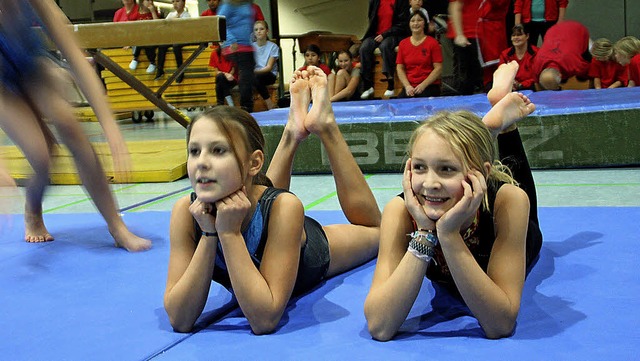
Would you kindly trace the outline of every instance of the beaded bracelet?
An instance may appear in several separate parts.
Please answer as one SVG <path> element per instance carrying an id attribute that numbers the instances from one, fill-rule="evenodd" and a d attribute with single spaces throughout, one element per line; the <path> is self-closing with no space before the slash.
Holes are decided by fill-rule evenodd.
<path id="1" fill-rule="evenodd" d="M 218 233 L 216 232 L 210 232 L 202 231 L 202 235 L 209 237 L 214 237 L 218 238 Z"/>
<path id="2" fill-rule="evenodd" d="M 426 230 L 419 230 L 408 234 L 412 237 L 408 247 L 408 251 L 419 259 L 424 261 L 430 263 L 435 255 L 435 251 L 434 249 L 438 242 L 437 237 L 434 232 Z"/>

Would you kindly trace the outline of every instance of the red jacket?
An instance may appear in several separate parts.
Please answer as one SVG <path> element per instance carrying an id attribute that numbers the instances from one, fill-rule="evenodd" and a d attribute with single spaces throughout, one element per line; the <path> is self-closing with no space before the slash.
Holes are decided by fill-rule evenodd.
<path id="1" fill-rule="evenodd" d="M 567 20 L 554 25 L 547 31 L 544 41 L 534 58 L 532 67 L 536 80 L 545 68 L 555 68 L 559 70 L 564 81 L 573 76 L 583 77 L 587 76 L 590 64 L 583 56 L 588 50 L 589 42 L 589 33 L 587 28 L 581 24 L 575 21 Z"/>
<path id="2" fill-rule="evenodd" d="M 545 0 L 545 12 L 544 16 L 546 21 L 557 21 L 559 16 L 559 8 L 566 8 L 568 4 L 569 0 Z M 531 12 L 532 0 L 516 0 L 514 6 L 514 14 L 521 14 L 521 23 L 529 23 L 531 20 Z"/>

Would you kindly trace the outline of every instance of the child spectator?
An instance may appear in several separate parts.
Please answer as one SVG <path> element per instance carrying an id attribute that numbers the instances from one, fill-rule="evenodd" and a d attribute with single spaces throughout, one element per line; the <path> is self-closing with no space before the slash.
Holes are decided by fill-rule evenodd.
<path id="1" fill-rule="evenodd" d="M 343 51 L 338 52 L 338 69 L 335 69 L 335 73 L 331 73 L 328 78 L 329 84 L 329 92 L 331 102 L 346 100 L 355 100 L 360 97 L 357 93 L 357 89 L 360 81 L 360 64 L 354 62 L 352 54 L 348 51 Z"/>
<path id="2" fill-rule="evenodd" d="M 428 21 L 423 12 L 417 11 L 412 14 L 409 24 L 412 34 L 411 36 L 401 41 L 398 47 L 397 66 L 396 70 L 403 87 L 399 97 L 427 97 L 440 95 L 440 77 L 442 70 L 442 63 L 443 59 L 440 45 L 437 40 L 425 34 L 425 28 Z"/>
<path id="3" fill-rule="evenodd" d="M 628 67 L 628 82 L 627 86 L 631 87 L 640 85 L 640 40 L 633 36 L 627 36 L 617 41 L 614 46 L 614 51 L 616 59 L 620 64 Z"/>
<path id="4" fill-rule="evenodd" d="M 511 38 L 512 46 L 504 50 L 500 56 L 500 64 L 506 64 L 512 61 L 516 61 L 519 66 L 514 82 L 512 90 L 516 91 L 521 90 L 535 90 L 535 77 L 532 71 L 532 65 L 533 59 L 538 50 L 536 46 L 532 45 L 528 42 L 529 36 L 526 28 L 520 24 L 513 27 Z"/>
<path id="5" fill-rule="evenodd" d="M 166 18 L 167 20 L 178 19 L 183 19 L 191 17 L 185 7 L 185 0 L 173 0 L 173 6 L 174 10 L 168 14 Z M 155 80 L 160 79 L 165 74 L 164 67 L 166 56 L 169 46 L 160 46 L 158 49 L 158 60 Z M 183 46 L 178 44 L 172 45 L 176 63 L 178 68 L 183 64 L 182 50 Z M 180 74 L 176 79 L 176 83 L 181 83 L 183 79 L 183 74 Z"/>
<path id="6" fill-rule="evenodd" d="M 297 70 L 301 71 L 306 70 L 308 66 L 314 66 L 319 68 L 327 75 L 331 74 L 331 69 L 326 65 L 320 62 L 321 51 L 318 45 L 314 44 L 311 44 L 306 47 L 304 54 L 305 58 L 305 64 Z"/>
<path id="7" fill-rule="evenodd" d="M 623 86 L 626 84 L 626 75 L 627 69 L 616 61 L 613 52 L 613 46 L 610 40 L 604 38 L 600 38 L 593 42 L 591 49 L 592 59 L 589 70 L 589 77 L 593 79 L 593 85 L 595 89 L 610 88 L 615 88 Z"/>
<path id="8" fill-rule="evenodd" d="M 135 46 L 133 53 L 133 58 L 129 66 L 130 70 L 136 70 L 138 65 L 138 58 L 143 48 L 146 56 L 149 61 L 150 65 L 146 68 L 146 73 L 150 74 L 156 71 L 155 59 L 156 61 L 156 47 L 143 47 Z M 138 20 L 148 20 L 159 19 L 160 16 L 156 8 L 153 3 L 153 0 L 141 0 L 139 6 L 139 15 Z"/>
<path id="9" fill-rule="evenodd" d="M 213 50 L 210 59 L 209 66 L 216 68 L 218 72 L 216 75 L 216 95 L 217 105 L 224 105 L 225 101 L 230 106 L 235 106 L 231 94 L 232 89 L 238 82 L 238 75 L 234 64 L 221 54 L 221 49 L 218 43 L 214 43 L 212 46 Z"/>
<path id="10" fill-rule="evenodd" d="M 255 78 L 254 85 L 265 102 L 268 110 L 272 109 L 276 106 L 271 99 L 267 86 L 274 84 L 278 77 L 278 60 L 280 52 L 279 47 L 268 39 L 268 24 L 263 20 L 257 20 L 254 25 L 254 35 L 256 40 L 253 44 L 255 63 Z"/>
<path id="11" fill-rule="evenodd" d="M 208 9 L 207 9 L 201 13 L 201 16 L 213 16 L 217 15 L 217 9 L 219 4 L 219 0 L 207 0 Z"/>

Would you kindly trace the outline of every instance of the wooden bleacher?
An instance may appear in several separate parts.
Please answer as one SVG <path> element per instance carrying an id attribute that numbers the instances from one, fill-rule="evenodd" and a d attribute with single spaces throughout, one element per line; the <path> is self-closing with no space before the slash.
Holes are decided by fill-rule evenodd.
<path id="1" fill-rule="evenodd" d="M 165 19 L 128 22 L 73 25 L 73 31 L 77 36 L 80 46 L 88 51 L 96 62 L 107 69 L 101 73 L 107 84 L 107 91 L 112 108 L 117 111 L 134 111 L 159 109 L 186 128 L 191 119 L 177 109 L 215 104 L 215 70 L 207 69 L 210 52 L 208 42 L 224 40 L 226 25 L 224 17 L 211 16 L 188 19 L 170 20 Z M 141 46 L 172 45 L 170 44 L 196 44 L 190 47 L 185 47 L 185 62 L 178 69 L 169 51 L 165 65 L 166 77 L 157 81 L 153 80 L 154 74 L 146 74 L 143 67 L 145 59 L 144 55 L 140 57 L 141 63 L 137 71 L 131 72 L 127 67 L 132 58 L 122 48 L 134 45 Z M 174 84 L 175 79 L 185 72 L 183 84 Z"/>

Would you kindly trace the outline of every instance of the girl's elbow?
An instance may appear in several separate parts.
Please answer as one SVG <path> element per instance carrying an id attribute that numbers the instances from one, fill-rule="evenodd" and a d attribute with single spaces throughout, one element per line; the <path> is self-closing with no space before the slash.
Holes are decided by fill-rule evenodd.
<path id="1" fill-rule="evenodd" d="M 186 333 L 190 332 L 193 328 L 194 323 L 192 322 L 184 322 L 183 320 L 179 320 L 174 317 L 170 316 L 169 315 L 169 320 L 172 327 L 175 332 L 182 333 Z"/>
<path id="2" fill-rule="evenodd" d="M 485 334 L 488 339 L 499 339 L 509 337 L 513 334 L 516 324 L 515 318 L 510 318 L 507 320 L 505 320 L 499 323 L 494 324 L 489 327 L 483 327 Z"/>
<path id="3" fill-rule="evenodd" d="M 371 336 L 375 340 L 385 342 L 391 340 L 395 336 L 395 332 L 391 330 L 382 322 L 378 322 L 368 321 L 368 330 Z"/>
<path id="4" fill-rule="evenodd" d="M 280 320 L 269 320 L 264 319 L 260 320 L 249 321 L 252 332 L 256 335 L 261 335 L 270 334 L 274 332 Z"/>

